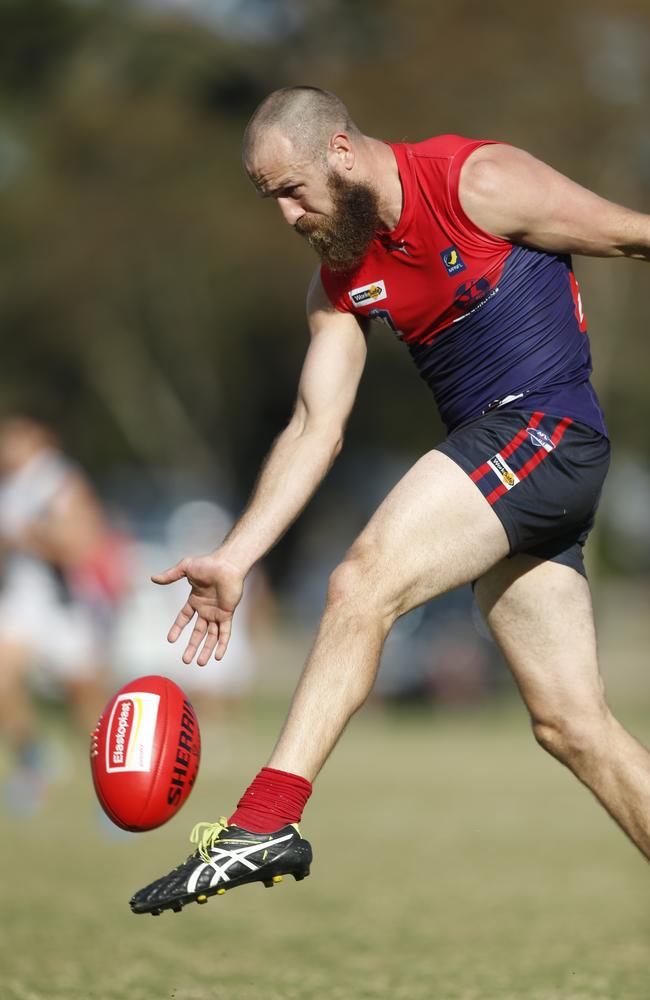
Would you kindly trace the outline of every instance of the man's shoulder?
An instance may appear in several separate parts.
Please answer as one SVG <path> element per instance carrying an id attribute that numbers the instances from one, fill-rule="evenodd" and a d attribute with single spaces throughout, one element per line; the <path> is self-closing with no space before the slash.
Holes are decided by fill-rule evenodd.
<path id="1" fill-rule="evenodd" d="M 433 158 L 450 158 L 469 145 L 480 144 L 486 140 L 472 138 L 452 133 L 435 135 L 417 142 L 405 142 L 400 144 L 412 157 Z"/>

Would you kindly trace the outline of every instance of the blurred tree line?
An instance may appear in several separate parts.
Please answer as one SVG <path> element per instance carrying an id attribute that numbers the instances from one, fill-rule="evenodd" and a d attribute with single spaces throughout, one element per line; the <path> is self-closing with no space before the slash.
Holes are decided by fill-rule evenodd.
<path id="1" fill-rule="evenodd" d="M 363 129 L 381 137 L 414 141 L 442 131 L 497 138 L 522 146 L 608 198 L 650 210 L 650 12 L 647 3 L 618 0 L 573 3 L 459 0 L 454 5 L 412 0 L 238 0 L 0 0 L 0 322 L 6 347 L 0 379 L 5 405 L 37 399 L 57 412 L 72 451 L 97 475 L 114 466 L 137 465 L 158 475 L 175 466 L 198 470 L 239 501 L 247 494 L 259 462 L 290 412 L 305 345 L 304 290 L 315 262 L 307 248 L 282 222 L 272 203 L 258 201 L 240 166 L 240 138 L 248 117 L 261 97 L 277 86 L 303 82 L 324 86 L 340 94 Z M 589 318 L 596 377 L 615 441 L 647 454 L 650 405 L 646 375 L 649 272 L 639 263 L 579 260 L 577 266 Z M 412 456 L 430 448 L 443 434 L 425 386 L 411 369 L 405 350 L 382 327 L 372 337 L 369 366 L 348 436 L 352 454 L 382 448 Z"/>

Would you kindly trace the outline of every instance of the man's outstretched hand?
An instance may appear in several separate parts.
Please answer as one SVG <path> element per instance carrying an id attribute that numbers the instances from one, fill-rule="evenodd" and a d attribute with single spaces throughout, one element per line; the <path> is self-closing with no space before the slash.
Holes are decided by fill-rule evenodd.
<path id="1" fill-rule="evenodd" d="M 175 620 L 167 636 L 169 642 L 175 642 L 196 614 L 194 627 L 182 658 L 186 664 L 191 663 L 201 646 L 197 660 L 198 666 L 205 666 L 214 651 L 215 659 L 220 660 L 225 654 L 231 632 L 233 614 L 242 596 L 244 575 L 240 569 L 215 553 L 210 555 L 186 558 L 170 569 L 150 577 L 154 583 L 165 585 L 186 578 L 191 586 L 191 593 Z"/>

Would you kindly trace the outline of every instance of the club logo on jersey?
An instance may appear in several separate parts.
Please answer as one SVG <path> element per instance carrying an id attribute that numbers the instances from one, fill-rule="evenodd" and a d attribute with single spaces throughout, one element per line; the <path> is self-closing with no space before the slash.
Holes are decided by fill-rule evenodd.
<path id="1" fill-rule="evenodd" d="M 546 452 L 550 452 L 555 449 L 555 446 L 547 434 L 538 428 L 527 427 L 527 433 L 532 443 L 538 447 L 544 448 Z"/>
<path id="2" fill-rule="evenodd" d="M 452 276 L 466 269 L 466 266 L 455 246 L 451 246 L 441 252 L 440 256 L 448 275 Z"/>
<path id="3" fill-rule="evenodd" d="M 348 294 L 353 304 L 358 307 L 377 302 L 387 298 L 387 294 L 384 280 L 380 280 L 354 289 L 348 292 Z"/>
<path id="4" fill-rule="evenodd" d="M 483 300 L 490 291 L 490 282 L 486 277 L 482 277 L 474 282 L 467 282 L 459 286 L 454 293 L 455 302 L 458 307 L 467 310 L 471 310 L 481 304 Z"/>
<path id="5" fill-rule="evenodd" d="M 509 490 L 515 486 L 520 480 L 500 454 L 498 453 L 486 462 L 506 487 Z"/>
<path id="6" fill-rule="evenodd" d="M 151 767 L 151 760 L 160 696 L 150 692 L 129 692 L 118 697 L 113 706 L 107 729 L 106 752 L 106 768 L 108 772 L 125 771 L 149 771 Z"/>
<path id="7" fill-rule="evenodd" d="M 381 308 L 372 308 L 368 314 L 369 318 L 382 323 L 389 327 L 392 331 L 399 339 L 403 339 L 403 333 L 397 327 L 389 311 L 389 310 Z"/>

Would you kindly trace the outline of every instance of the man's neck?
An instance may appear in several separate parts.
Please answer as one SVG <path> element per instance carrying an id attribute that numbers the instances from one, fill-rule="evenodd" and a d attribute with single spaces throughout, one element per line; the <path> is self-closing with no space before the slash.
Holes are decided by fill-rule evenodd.
<path id="1" fill-rule="evenodd" d="M 364 136 L 364 158 L 369 180 L 375 188 L 379 197 L 379 214 L 383 224 L 388 231 L 394 230 L 398 224 L 402 213 L 403 203 L 403 192 L 396 158 L 392 149 L 388 144 L 380 140 Z"/>

